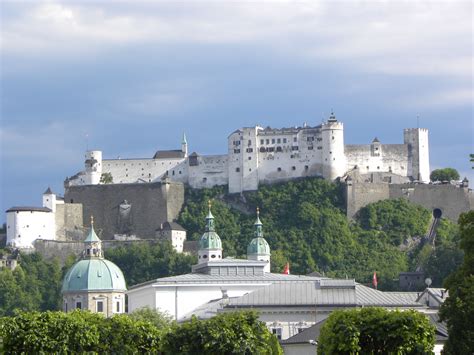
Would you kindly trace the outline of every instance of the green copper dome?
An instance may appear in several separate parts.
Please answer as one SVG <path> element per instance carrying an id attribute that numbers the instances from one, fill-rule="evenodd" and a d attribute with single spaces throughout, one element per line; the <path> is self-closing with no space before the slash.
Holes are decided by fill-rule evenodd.
<path id="1" fill-rule="evenodd" d="M 255 237 L 249 244 L 247 248 L 247 255 L 258 254 L 270 255 L 270 248 L 268 243 L 263 237 L 263 232 L 262 223 L 259 218 L 259 210 L 257 207 L 257 219 L 254 224 L 255 228 Z"/>
<path id="2" fill-rule="evenodd" d="M 126 291 L 126 283 L 122 272 L 119 267 L 110 261 L 99 258 L 94 259 L 83 259 L 74 264 L 67 273 L 63 281 L 62 292 L 79 291 L 103 290 Z"/>
<path id="3" fill-rule="evenodd" d="M 262 237 L 259 237 L 252 239 L 247 248 L 247 255 L 255 254 L 259 254 L 270 255 L 270 248 L 268 242 Z"/>
<path id="4" fill-rule="evenodd" d="M 219 236 L 215 231 L 214 222 L 214 218 L 211 212 L 211 206 L 209 201 L 209 210 L 208 214 L 206 218 L 206 229 L 199 242 L 199 250 L 206 249 L 222 249 L 222 244 L 221 240 Z"/>

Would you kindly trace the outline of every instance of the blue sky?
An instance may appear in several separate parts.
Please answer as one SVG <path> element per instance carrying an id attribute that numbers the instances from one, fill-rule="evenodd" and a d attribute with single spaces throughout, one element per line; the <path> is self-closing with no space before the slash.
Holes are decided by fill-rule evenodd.
<path id="1" fill-rule="evenodd" d="M 72 1 L 30 2 L 1 2 L 1 127 L 1 211 L 15 205 L 41 205 L 41 193 L 50 185 L 55 192 L 63 193 L 63 180 L 83 169 L 84 153 L 87 147 L 102 150 L 105 158 L 126 157 L 152 157 L 155 150 L 179 148 L 181 133 L 186 132 L 191 151 L 203 153 L 226 153 L 226 136 L 238 127 L 258 124 L 277 127 L 319 123 L 333 110 L 345 126 L 345 142 L 351 144 L 368 143 L 376 136 L 384 143 L 401 143 L 403 128 L 416 127 L 418 115 L 420 126 L 430 129 L 431 168 L 453 166 L 474 182 L 468 156 L 473 151 L 473 10 L 471 1 L 321 1 L 303 2 L 275 1 L 110 2 Z"/>

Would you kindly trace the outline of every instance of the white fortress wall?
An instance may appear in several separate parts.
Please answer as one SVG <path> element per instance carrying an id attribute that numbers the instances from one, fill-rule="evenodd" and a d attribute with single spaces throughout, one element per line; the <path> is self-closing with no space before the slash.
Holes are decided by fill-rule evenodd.
<path id="1" fill-rule="evenodd" d="M 109 173 L 112 175 L 114 183 L 124 183 L 147 182 L 151 182 L 159 178 L 168 171 L 170 171 L 184 161 L 184 158 L 174 159 L 169 159 L 107 159 L 103 161 L 102 173 Z M 185 174 L 184 167 L 183 170 L 178 170 L 174 173 L 177 175 L 181 175 Z M 171 173 L 168 174 L 171 178 Z"/>
<path id="2" fill-rule="evenodd" d="M 347 161 L 347 170 L 353 170 L 356 165 L 362 175 L 371 172 L 391 172 L 398 175 L 407 176 L 407 171 L 409 163 L 408 158 L 408 149 L 406 145 L 402 144 L 381 144 L 377 145 L 371 144 L 365 145 L 345 145 L 345 153 Z M 374 148 L 379 148 L 379 150 L 375 151 Z M 379 154 L 375 153 L 380 152 Z"/>
<path id="3" fill-rule="evenodd" d="M 242 148 L 242 131 L 238 130 L 231 134 L 228 138 L 228 175 L 229 193 L 240 193 L 242 190 L 242 176 L 241 172 L 243 168 L 242 163 L 242 156 L 241 152 Z"/>
<path id="4" fill-rule="evenodd" d="M 217 185 L 226 185 L 229 179 L 228 172 L 228 159 L 227 155 L 211 155 L 205 156 L 193 155 L 189 157 L 188 172 L 188 184 L 194 188 L 210 188 Z"/>
<path id="5" fill-rule="evenodd" d="M 30 210 L 32 211 L 13 211 L 7 212 L 7 245 L 20 248 L 33 248 L 33 242 L 37 239 L 47 239 L 52 240 L 56 239 L 55 224 L 55 215 L 51 212 Z"/>

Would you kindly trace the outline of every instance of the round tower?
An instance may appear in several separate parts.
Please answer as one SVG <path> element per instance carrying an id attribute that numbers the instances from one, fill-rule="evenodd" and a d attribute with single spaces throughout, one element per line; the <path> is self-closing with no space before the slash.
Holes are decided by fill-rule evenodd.
<path id="1" fill-rule="evenodd" d="M 263 236 L 262 223 L 259 218 L 259 210 L 257 207 L 257 219 L 254 225 L 255 227 L 255 238 L 252 239 L 247 248 L 247 260 L 255 260 L 268 262 L 267 263 L 264 268 L 264 272 L 270 272 L 270 255 L 271 257 L 270 248 L 268 243 Z"/>
<path id="2" fill-rule="evenodd" d="M 209 209 L 208 214 L 206 218 L 206 229 L 199 242 L 198 259 L 198 264 L 203 263 L 209 261 L 216 261 L 222 259 L 222 244 L 221 240 L 219 236 L 215 231 L 214 218 L 211 212 L 211 203 L 209 200 Z"/>
<path id="3" fill-rule="evenodd" d="M 92 217 L 90 231 L 87 237 L 84 241 L 84 251 L 81 259 L 72 266 L 66 274 L 62 285 L 63 309 L 66 313 L 78 309 L 85 309 L 97 313 L 102 313 L 108 317 L 114 314 L 125 313 L 125 296 L 126 286 L 125 279 L 122 272 L 118 266 L 104 258 L 101 242 L 94 230 L 93 223 Z"/>
<path id="4" fill-rule="evenodd" d="M 328 120 L 328 121 L 322 124 L 321 132 L 322 138 L 322 153 L 323 175 L 324 179 L 333 180 L 344 175 L 346 171 L 346 162 L 344 150 L 343 123 L 338 121 L 332 112 Z"/>
<path id="5" fill-rule="evenodd" d="M 85 155 L 85 170 L 84 185 L 95 185 L 100 183 L 102 172 L 102 151 L 87 151 Z"/>

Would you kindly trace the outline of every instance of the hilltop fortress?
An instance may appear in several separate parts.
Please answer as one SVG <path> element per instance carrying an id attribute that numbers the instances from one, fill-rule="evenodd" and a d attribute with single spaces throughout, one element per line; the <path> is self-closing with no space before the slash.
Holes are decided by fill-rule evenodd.
<path id="1" fill-rule="evenodd" d="M 303 177 L 318 176 L 331 180 L 345 176 L 349 172 L 356 170 L 359 175 L 366 176 L 373 174 L 383 175 L 382 180 L 388 182 L 405 182 L 416 181 L 428 183 L 430 173 L 428 135 L 428 130 L 423 128 L 404 129 L 404 144 L 382 144 L 376 137 L 371 144 L 361 145 L 345 145 L 343 123 L 338 121 L 332 113 L 327 121 L 317 126 L 312 127 L 308 126 L 276 129 L 257 126 L 238 129 L 229 135 L 228 140 L 227 155 L 201 155 L 194 153 L 188 155 L 188 145 L 184 135 L 180 150 L 157 151 L 152 158 L 126 159 L 102 159 L 102 151 L 86 151 L 85 170 L 66 180 L 65 187 L 100 184 L 103 174 L 108 175 L 114 184 L 159 182 L 166 177 L 173 181 L 184 183 L 194 188 L 204 188 L 219 185 L 228 185 L 229 193 L 257 190 L 260 183 L 271 183 Z"/>
<path id="2" fill-rule="evenodd" d="M 80 252 L 84 228 L 82 223 L 93 215 L 102 229 L 98 231 L 108 247 L 111 243 L 170 240 L 178 251 L 188 251 L 193 248 L 186 240 L 184 229 L 175 223 L 184 203 L 184 185 L 199 189 L 228 184 L 229 193 L 236 194 L 259 189 L 259 185 L 306 177 L 321 177 L 328 180 L 339 180 L 343 185 L 348 218 L 353 218 L 362 207 L 384 199 L 403 198 L 432 210 L 435 217 L 446 217 L 456 222 L 460 214 L 474 208 L 474 197 L 466 179 L 456 184 L 430 184 L 428 130 L 423 128 L 411 128 L 403 130 L 403 144 L 382 144 L 376 137 L 369 145 L 345 145 L 343 124 L 332 113 L 328 120 L 320 125 L 276 129 L 257 126 L 241 128 L 231 133 L 228 138 L 227 155 L 210 155 L 188 154 L 188 146 L 185 135 L 179 150 L 159 150 L 151 158 L 125 159 L 103 159 L 101 150 L 86 151 L 85 169 L 66 180 L 64 198 L 59 197 L 49 189 L 43 193 L 43 207 L 20 206 L 7 209 L 7 244 L 19 248 L 35 248 L 46 253 L 66 254 L 67 250 Z"/>

